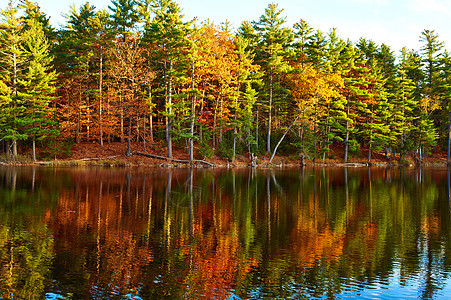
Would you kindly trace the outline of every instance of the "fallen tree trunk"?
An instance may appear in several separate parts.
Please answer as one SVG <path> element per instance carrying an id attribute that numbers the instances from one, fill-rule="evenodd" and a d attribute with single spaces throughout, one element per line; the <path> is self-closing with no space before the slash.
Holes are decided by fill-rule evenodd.
<path id="1" fill-rule="evenodd" d="M 175 159 L 174 158 L 170 159 L 167 157 L 151 154 L 141 152 L 137 151 L 134 151 L 133 154 L 139 155 L 147 157 L 165 160 L 168 160 L 172 162 L 185 163 L 189 164 L 190 162 L 189 160 L 185 160 Z M 211 163 L 207 162 L 203 160 L 193 160 L 193 163 L 199 163 L 207 165 L 211 167 L 215 167 L 215 165 Z"/>
<path id="2" fill-rule="evenodd" d="M 286 130 L 283 135 L 278 142 L 270 158 L 269 163 L 270 165 L 276 153 L 279 146 L 287 134 L 288 132 L 291 128 L 296 122 L 300 116 L 301 115 L 298 115 Z"/>
<path id="3" fill-rule="evenodd" d="M 88 158 L 78 159 L 81 161 L 89 161 L 94 160 L 113 159 L 117 157 L 118 156 L 111 156 L 107 157 L 93 158 Z"/>

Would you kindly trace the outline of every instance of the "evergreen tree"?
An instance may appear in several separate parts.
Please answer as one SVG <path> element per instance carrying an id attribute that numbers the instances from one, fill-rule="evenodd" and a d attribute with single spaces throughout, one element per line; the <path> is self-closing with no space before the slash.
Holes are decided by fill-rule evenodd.
<path id="1" fill-rule="evenodd" d="M 10 108 L 11 99 L 10 94 L 11 96 L 11 90 L 3 78 L 0 78 L 0 130 L 3 132 L 7 130 L 8 126 L 8 119 Z M 9 153 L 8 145 L 5 145 L 7 148 L 5 152 Z M 4 139 L 4 134 L 1 134 L 0 139 Z"/>
<path id="2" fill-rule="evenodd" d="M 327 69 L 326 62 L 328 43 L 327 37 L 318 29 L 309 39 L 306 46 L 306 53 L 308 58 L 307 61 L 311 63 L 316 69 L 320 71 L 324 71 Z"/>
<path id="3" fill-rule="evenodd" d="M 442 99 L 444 105 L 443 108 L 447 113 L 448 117 L 448 121 L 447 148 L 447 164 L 450 165 L 451 153 L 451 58 L 449 52 L 445 50 L 442 60 L 442 66 L 440 92 Z"/>
<path id="4" fill-rule="evenodd" d="M 294 24 L 293 26 L 294 30 L 293 33 L 294 37 L 294 41 L 293 45 L 295 52 L 296 56 L 295 60 L 299 59 L 304 60 L 306 60 L 307 51 L 309 42 L 312 37 L 313 33 L 313 28 L 309 26 L 309 25 L 306 21 L 301 19 L 299 22 Z"/>
<path id="5" fill-rule="evenodd" d="M 379 94 L 383 95 L 382 100 L 380 107 L 385 107 L 386 109 L 380 110 L 381 115 L 385 116 L 382 120 L 384 124 L 381 126 L 390 128 L 390 124 L 388 122 L 392 113 L 393 105 L 395 101 L 397 88 L 397 74 L 396 57 L 393 51 L 386 44 L 382 44 L 379 48 L 375 56 L 377 63 L 377 67 L 378 71 L 383 77 L 384 82 L 380 90 Z M 382 144 L 385 148 L 389 145 L 388 138 L 390 134 L 388 130 L 387 134 L 380 136 Z M 386 98 L 386 103 L 384 102 L 383 98 Z"/>
<path id="6" fill-rule="evenodd" d="M 289 47 L 293 37 L 290 29 L 284 26 L 286 20 L 281 15 L 283 11 L 275 4 L 269 4 L 264 13 L 257 22 L 252 23 L 258 37 L 258 45 L 256 51 L 256 61 L 262 68 L 265 73 L 264 76 L 267 93 L 267 107 L 268 111 L 267 126 L 267 140 L 266 151 L 269 155 L 271 152 L 271 140 L 273 109 L 273 99 L 280 94 L 280 84 L 277 79 L 279 75 L 288 72 L 290 68 L 288 63 Z"/>
<path id="7" fill-rule="evenodd" d="M 373 91 L 373 100 L 368 103 L 368 110 L 370 114 L 365 123 L 363 123 L 363 127 L 367 129 L 367 134 L 366 132 L 368 147 L 368 162 L 371 161 L 372 150 L 381 150 L 389 144 L 390 130 L 390 125 L 388 122 L 393 107 L 390 105 L 387 92 L 385 88 L 386 79 L 382 75 L 379 68 L 373 66 L 371 70 L 371 74 L 373 82 L 372 93 Z M 362 129 L 362 133 L 365 134 Z"/>
<path id="8" fill-rule="evenodd" d="M 26 54 L 28 58 L 28 67 L 25 71 L 24 77 L 18 81 L 24 94 L 24 105 L 27 109 L 24 115 L 23 120 L 24 131 L 32 140 L 32 153 L 33 161 L 36 161 L 36 141 L 50 136 L 54 138 L 58 132 L 56 129 L 56 124 L 54 120 L 54 112 L 49 106 L 56 88 L 55 83 L 57 75 L 55 71 L 52 71 L 52 58 L 49 54 L 50 45 L 42 26 L 37 20 L 32 19 L 29 23 L 29 27 L 25 35 L 24 48 L 27 49 Z"/>
<path id="9" fill-rule="evenodd" d="M 416 150 L 415 157 L 418 153 L 417 163 L 421 165 L 423 155 L 427 150 L 436 145 L 438 136 L 438 134 L 433 122 L 427 112 L 419 105 L 412 113 L 416 116 L 414 122 L 414 126 L 411 127 L 410 132 L 411 133 L 410 138 L 413 145 L 411 147 Z"/>
<path id="10" fill-rule="evenodd" d="M 442 61 L 441 56 L 443 52 L 443 42 L 439 41 L 438 33 L 437 35 L 434 30 L 425 30 L 421 33 L 420 40 L 423 44 L 421 48 L 422 60 L 422 64 L 425 76 L 422 88 L 422 93 L 421 102 L 423 106 L 427 106 L 430 111 L 430 118 L 434 120 L 434 122 L 439 129 L 441 138 L 445 138 L 445 126 L 442 125 L 447 123 L 445 115 L 439 107 L 447 105 L 443 103 L 440 94 L 440 74 Z"/>
<path id="11" fill-rule="evenodd" d="M 398 67 L 398 73 L 396 79 L 396 88 L 393 99 L 391 101 L 393 108 L 389 123 L 390 123 L 390 134 L 391 139 L 390 144 L 392 148 L 399 150 L 400 156 L 400 161 L 404 160 L 405 151 L 409 149 L 409 145 L 406 141 L 413 128 L 414 122 L 416 118 L 414 112 L 417 107 L 419 102 L 414 93 L 415 89 L 415 82 L 408 76 L 409 72 L 414 73 L 416 68 L 420 68 L 420 66 L 415 58 L 415 52 L 409 52 L 405 49 L 402 49 L 400 60 Z"/>
<path id="12" fill-rule="evenodd" d="M 244 50 L 249 51 L 251 51 L 255 53 L 259 39 L 256 32 L 254 27 L 250 22 L 246 21 L 244 21 L 238 29 L 236 35 L 242 37 L 248 41 L 248 45 L 246 49 Z"/>
<path id="13" fill-rule="evenodd" d="M 9 143 L 12 142 L 12 154 L 14 160 L 18 156 L 17 146 L 17 141 L 26 139 L 27 135 L 20 132 L 21 122 L 21 115 L 24 111 L 22 95 L 19 87 L 18 82 L 23 75 L 22 71 L 27 62 L 27 58 L 23 47 L 24 35 L 23 24 L 18 16 L 18 8 L 13 6 L 13 2 L 11 0 L 5 9 L 0 11 L 0 15 L 1 19 L 0 24 L 0 80 L 8 87 L 3 89 L 4 99 L 3 111 L 1 113 L 4 117 L 4 121 L 1 125 L 2 129 L 2 139 L 7 141 L 8 154 L 9 152 Z"/>
<path id="14" fill-rule="evenodd" d="M 365 65 L 370 68 L 369 79 L 369 84 L 370 82 L 368 97 L 360 108 L 361 114 L 360 118 L 359 135 L 368 145 L 368 162 L 371 161 L 372 150 L 379 150 L 388 145 L 390 133 L 390 127 L 387 121 L 391 113 L 391 106 L 389 103 L 389 97 L 390 93 L 387 87 L 388 75 L 389 71 L 387 66 L 391 65 L 389 62 L 391 58 L 389 48 L 383 45 L 379 48 L 373 41 L 361 38 L 356 46 L 362 53 L 366 61 Z M 386 53 L 381 56 L 381 52 Z"/>
<path id="15" fill-rule="evenodd" d="M 425 30 L 421 33 L 420 40 L 423 44 L 421 48 L 422 58 L 422 64 L 424 69 L 425 77 L 423 89 L 424 96 L 432 99 L 438 97 L 437 91 L 439 84 L 439 76 L 442 59 L 441 61 L 441 57 L 443 46 L 443 42 L 439 41 L 439 37 L 434 30 Z"/>
<path id="16" fill-rule="evenodd" d="M 174 116 L 173 113 L 173 85 L 177 78 L 177 73 L 180 67 L 186 63 L 183 52 L 189 45 L 187 38 L 189 30 L 189 23 L 184 22 L 181 8 L 173 0 L 155 0 L 152 5 L 152 9 L 154 16 L 150 24 L 146 25 L 144 36 L 146 42 L 155 46 L 152 57 L 155 59 L 155 64 L 158 65 L 165 90 L 164 96 L 165 100 L 165 111 L 166 137 L 168 152 L 167 157 L 172 160 L 172 125 Z"/>
<path id="17" fill-rule="evenodd" d="M 356 151 L 358 147 L 357 137 L 358 129 L 356 126 L 359 121 L 359 115 L 365 115 L 368 111 L 368 99 L 371 98 L 371 81 L 369 69 L 365 64 L 365 60 L 361 56 L 361 55 L 353 45 L 348 42 L 343 52 L 342 60 L 348 62 L 347 66 L 347 72 L 343 75 L 345 84 L 345 93 L 347 101 L 346 100 L 345 112 L 346 116 L 344 120 L 343 129 L 345 151 L 344 152 L 344 162 L 346 163 L 348 159 L 348 153 L 349 149 Z"/>
<path id="18" fill-rule="evenodd" d="M 252 148 L 257 145 L 256 139 L 253 133 L 253 129 L 255 129 L 254 111 L 254 107 L 258 98 L 258 95 L 256 91 L 252 86 L 251 82 L 247 81 L 245 84 L 246 87 L 243 96 L 242 105 L 238 109 L 238 114 L 240 117 L 238 123 L 240 126 L 241 137 L 244 137 L 244 141 L 249 153 L 250 159 L 253 159 L 253 154 L 257 150 Z M 258 131 L 254 134 L 257 135 Z"/>
<path id="19" fill-rule="evenodd" d="M 321 150 L 324 161 L 326 155 L 330 150 L 330 145 L 335 141 L 343 142 L 343 138 L 342 133 L 344 129 L 343 127 L 343 123 L 346 119 L 345 109 L 347 101 L 342 88 L 340 97 L 335 97 L 332 101 L 324 102 L 326 114 L 324 120 L 320 120 L 319 127 L 322 133 L 323 140 L 321 144 Z M 318 68 L 328 74 L 335 74 L 344 79 L 350 71 L 349 69 L 354 58 L 351 56 L 347 56 L 347 52 L 346 50 L 347 44 L 337 36 L 335 29 L 331 29 L 324 44 L 324 49 L 317 48 L 317 53 L 324 57 L 319 63 Z"/>
<path id="20" fill-rule="evenodd" d="M 370 65 L 374 64 L 374 62 L 380 60 L 377 58 L 378 52 L 378 47 L 376 43 L 374 41 L 365 39 L 366 38 L 360 38 L 356 46 L 362 53 L 367 61 L 367 64 Z"/>
<path id="21" fill-rule="evenodd" d="M 190 164 L 192 165 L 194 161 L 194 141 L 195 137 L 194 133 L 195 129 L 196 109 L 196 97 L 199 92 L 196 85 L 195 74 L 195 69 L 197 66 L 199 58 L 199 45 L 195 42 L 199 37 L 199 30 L 195 25 L 191 32 L 190 37 L 190 50 L 188 56 L 190 57 L 191 65 L 191 79 L 190 102 L 190 132 L 188 140 L 189 146 Z"/>
<path id="22" fill-rule="evenodd" d="M 122 38 L 125 43 L 126 36 L 134 32 L 137 24 L 140 19 L 140 16 L 138 10 L 138 3 L 134 0 L 112 0 L 112 6 L 107 6 L 111 12 L 111 22 L 113 27 L 118 35 L 122 37 Z"/>
<path id="23" fill-rule="evenodd" d="M 23 21 L 25 25 L 25 30 L 32 26 L 30 22 L 37 21 L 43 29 L 45 36 L 49 41 L 51 46 L 56 37 L 56 32 L 50 23 L 50 17 L 47 17 L 45 13 L 42 12 L 38 4 L 34 3 L 29 0 L 21 0 L 19 7 L 23 9 L 24 12 Z"/>
<path id="24" fill-rule="evenodd" d="M 250 146 L 254 140 L 251 133 L 252 125 L 252 110 L 255 103 L 256 92 L 252 89 L 251 82 L 252 82 L 251 73 L 254 73 L 258 69 L 253 64 L 254 54 L 249 50 L 245 50 L 248 48 L 249 42 L 247 39 L 240 35 L 236 36 L 236 52 L 238 59 L 238 71 L 236 75 L 237 87 L 237 93 L 234 105 L 234 119 L 233 126 L 234 130 L 233 135 L 233 147 L 232 162 L 235 162 L 237 138 L 246 137 L 246 144 L 249 150 L 249 156 L 251 153 Z M 241 95 L 242 93 L 241 88 L 244 84 L 245 88 L 244 95 L 245 100 L 241 100 Z M 238 128 L 240 128 L 240 135 L 238 132 Z M 243 101 L 243 105 L 239 104 Z"/>

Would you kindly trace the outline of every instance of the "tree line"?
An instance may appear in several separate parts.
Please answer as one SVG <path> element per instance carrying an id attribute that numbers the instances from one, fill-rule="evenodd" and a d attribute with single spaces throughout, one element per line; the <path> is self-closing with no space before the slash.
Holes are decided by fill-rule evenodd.
<path id="1" fill-rule="evenodd" d="M 31 149 L 35 161 L 37 143 L 49 156 L 59 152 L 69 143 L 98 142 L 102 147 L 104 143 L 119 142 L 127 143 L 127 155 L 132 155 L 131 142 L 141 142 L 145 148 L 157 144 L 167 149 L 167 157 L 173 159 L 173 146 L 186 149 L 191 161 L 196 157 L 209 158 L 215 153 L 234 161 L 238 155 L 274 155 L 276 151 L 317 161 L 333 157 L 333 145 L 344 147 L 344 163 L 354 154 L 367 150 L 369 162 L 373 151 L 383 149 L 402 162 L 409 153 L 421 164 L 423 154 L 437 147 L 450 149 L 450 56 L 434 30 L 425 30 L 420 34 L 421 50 L 410 50 L 403 48 L 398 55 L 387 45 L 362 38 L 355 42 L 340 38 L 334 28 L 326 33 L 313 28 L 303 19 L 289 27 L 282 9 L 276 4 L 269 4 L 258 20 L 244 21 L 234 33 L 227 21 L 218 26 L 211 22 L 185 21 L 181 7 L 173 0 L 113 0 L 106 10 L 98 10 L 88 2 L 77 8 L 73 6 L 65 16 L 65 24 L 59 29 L 53 28 L 39 5 L 28 0 L 22 0 L 16 5 L 12 0 L 0 14 L 0 140 L 2 152 L 10 159 L 16 159 L 20 148 Z"/>

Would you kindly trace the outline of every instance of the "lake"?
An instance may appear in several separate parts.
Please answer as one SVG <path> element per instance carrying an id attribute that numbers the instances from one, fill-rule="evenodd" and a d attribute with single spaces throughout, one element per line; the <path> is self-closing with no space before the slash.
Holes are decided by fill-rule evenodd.
<path id="1" fill-rule="evenodd" d="M 79 168 L 0 167 L 0 299 L 275 299 L 310 299 L 314 298 L 365 299 L 445 299 L 451 297 L 450 172 L 445 168 L 360 168 L 248 169 L 198 169 L 194 170 Z"/>

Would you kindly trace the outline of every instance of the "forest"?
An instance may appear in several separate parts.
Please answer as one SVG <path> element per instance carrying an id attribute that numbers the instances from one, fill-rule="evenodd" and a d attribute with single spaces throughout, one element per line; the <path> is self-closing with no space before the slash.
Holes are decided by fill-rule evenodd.
<path id="1" fill-rule="evenodd" d="M 0 13 L 0 149 L 2 160 L 15 161 L 23 152 L 30 151 L 33 161 L 67 155 L 72 145 L 85 142 L 98 143 L 102 148 L 105 143 L 122 143 L 127 156 L 133 155 L 132 144 L 159 145 L 169 160 L 175 159 L 173 149 L 183 149 L 191 161 L 219 156 L 234 162 L 238 155 L 251 158 L 255 155 L 268 157 L 270 163 L 275 153 L 319 162 L 331 156 L 332 147 L 343 147 L 344 155 L 340 160 L 347 163 L 352 154 L 364 152 L 370 162 L 374 151 L 383 151 L 402 162 L 408 153 L 420 164 L 425 154 L 438 149 L 448 150 L 449 161 L 451 110 L 451 57 L 435 30 L 424 29 L 420 34 L 421 48 L 417 50 L 404 48 L 397 54 L 386 44 L 379 45 L 363 37 L 356 42 L 340 38 L 335 29 L 325 32 L 313 28 L 303 19 L 291 26 L 287 24 L 283 9 L 276 4 L 269 4 L 258 20 L 244 22 L 234 31 L 227 22 L 220 24 L 184 19 L 182 7 L 173 0 L 112 0 L 107 10 L 99 10 L 87 2 L 79 7 L 73 6 L 65 15 L 65 24 L 60 28 L 52 27 L 47 16 L 36 3 L 27 0 L 10 1 Z"/>

